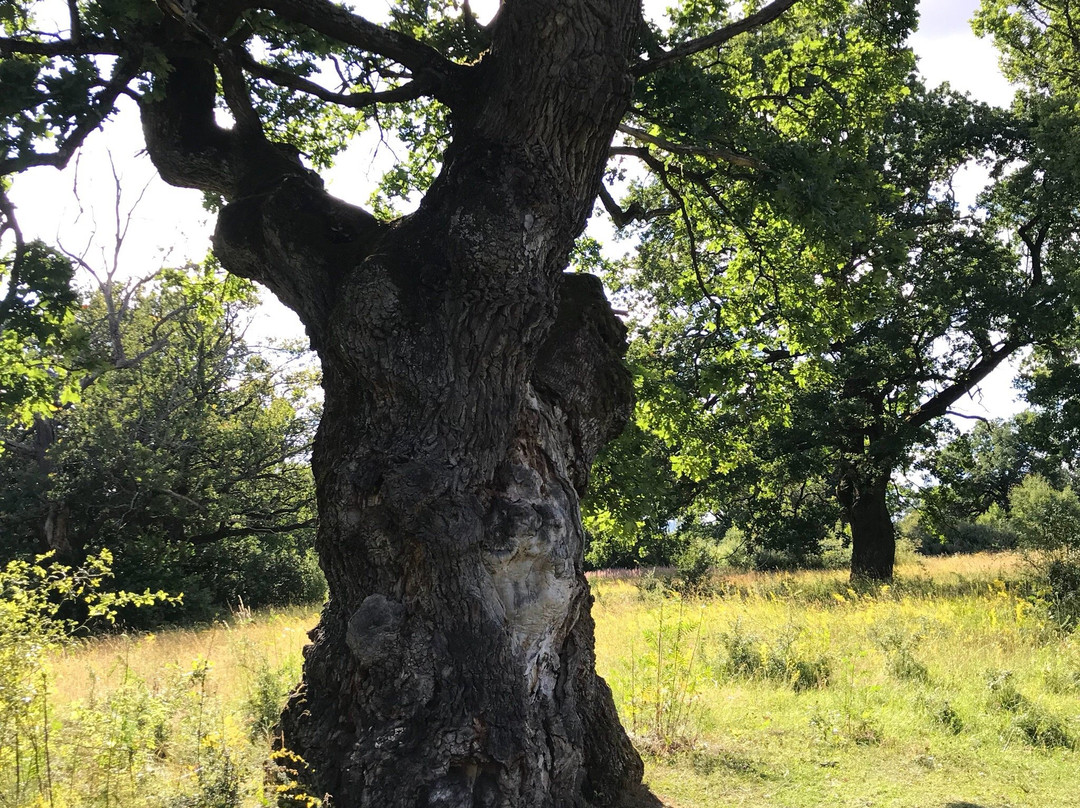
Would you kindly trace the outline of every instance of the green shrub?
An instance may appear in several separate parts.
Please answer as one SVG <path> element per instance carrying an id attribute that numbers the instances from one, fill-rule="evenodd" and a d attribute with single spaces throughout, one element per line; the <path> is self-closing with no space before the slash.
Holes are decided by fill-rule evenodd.
<path id="1" fill-rule="evenodd" d="M 1010 671 L 999 671 L 988 674 L 988 687 L 991 693 L 989 705 L 994 708 L 1007 712 L 1018 713 L 1028 710 L 1032 706 L 1030 700 L 1020 692 L 1015 683 L 1014 674 Z"/>
<path id="2" fill-rule="evenodd" d="M 1009 521 L 1017 533 L 1021 546 L 1032 551 L 1066 556 L 1080 551 L 1080 499 L 1070 487 L 1059 490 L 1054 489 L 1047 480 L 1036 474 L 1032 474 L 1010 492 L 1010 510 Z"/>
<path id="3" fill-rule="evenodd" d="M 74 568 L 51 561 L 49 555 L 39 556 L 34 563 L 13 560 L 0 570 L 0 805 L 20 805 L 30 793 L 41 795 L 51 803 L 54 771 L 53 759 L 56 725 L 49 700 L 48 655 L 91 621 L 113 622 L 118 608 L 177 600 L 162 592 L 138 594 L 106 591 L 105 585 L 111 576 L 111 554 L 106 550 L 87 558 L 82 567 Z M 135 744 L 125 733 L 120 743 Z M 79 614 L 80 619 L 64 615 Z"/>
<path id="4" fill-rule="evenodd" d="M 1047 588 L 1047 601 L 1052 616 L 1062 625 L 1071 627 L 1080 625 L 1080 558 L 1074 557 L 1061 557 L 1046 559 L 1042 565 L 1042 570 Z"/>
<path id="5" fill-rule="evenodd" d="M 279 749 L 272 753 L 271 758 L 266 767 L 266 780 L 265 785 L 275 796 L 274 808 L 320 808 L 322 801 L 308 794 L 301 782 L 311 779 L 310 767 L 301 757 L 287 750 Z"/>
<path id="6" fill-rule="evenodd" d="M 1047 711 L 1020 692 L 1015 683 L 1014 677 L 1011 671 L 991 671 L 988 677 L 988 686 L 991 692 L 990 706 L 999 710 L 1014 714 L 1011 726 L 1028 744 L 1047 749 L 1075 749 L 1076 743 L 1063 720 Z"/>
<path id="7" fill-rule="evenodd" d="M 1070 667 L 1067 662 L 1057 660 L 1053 665 L 1049 665 L 1044 668 L 1043 674 L 1046 688 L 1049 692 L 1057 694 L 1066 694 L 1080 691 L 1080 667 Z"/>
<path id="8" fill-rule="evenodd" d="M 825 744 L 854 744 L 858 746 L 880 745 L 884 738 L 882 730 L 867 714 L 857 715 L 848 710 L 842 712 L 834 711 L 824 712 L 816 706 L 810 715 L 809 726 L 816 732 L 818 741 Z"/>
<path id="9" fill-rule="evenodd" d="M 1010 522 L 1019 537 L 1020 546 L 1026 550 L 1040 583 L 1045 587 L 1044 595 L 1052 616 L 1063 626 L 1070 627 L 1080 624 L 1080 497 L 1069 487 L 1057 491 L 1040 475 L 1030 475 L 1010 493 Z"/>
<path id="10" fill-rule="evenodd" d="M 1013 720 L 1013 726 L 1029 744 L 1046 749 L 1074 749 L 1076 745 L 1075 741 L 1063 720 L 1038 708 L 1031 707 Z"/>
<path id="11" fill-rule="evenodd" d="M 871 635 L 875 643 L 885 655 L 888 670 L 896 679 L 925 683 L 930 681 L 929 669 L 916 657 L 915 652 L 925 636 L 925 625 L 911 631 L 898 620 L 880 622 L 871 628 Z"/>
<path id="12" fill-rule="evenodd" d="M 694 534 L 690 536 L 686 544 L 676 557 L 676 567 L 681 584 L 685 589 L 692 592 L 701 590 L 707 583 L 709 578 L 721 560 L 718 547 L 711 539 L 706 536 Z"/>
<path id="13" fill-rule="evenodd" d="M 214 750 L 212 757 L 201 764 L 196 770 L 196 788 L 193 792 L 174 796 L 167 804 L 169 808 L 240 808 L 241 804 L 240 770 L 227 750 Z"/>
<path id="14" fill-rule="evenodd" d="M 293 666 L 288 663 L 274 668 L 264 657 L 258 657 L 253 664 L 246 665 L 250 673 L 246 696 L 243 707 L 253 741 L 270 738 L 277 724 L 289 692 L 296 676 Z"/>
<path id="15" fill-rule="evenodd" d="M 718 673 L 722 676 L 737 678 L 760 679 L 782 683 L 797 691 L 828 686 L 832 673 L 832 665 L 828 656 L 813 656 L 801 654 L 796 645 L 800 633 L 794 630 L 781 636 L 770 642 L 756 635 L 744 633 L 737 624 L 733 630 L 721 635 L 720 642 L 724 655 L 718 664 Z"/>
<path id="16" fill-rule="evenodd" d="M 964 729 L 965 725 L 960 715 L 947 700 L 933 714 L 935 721 L 953 735 L 959 735 Z"/>
<path id="17" fill-rule="evenodd" d="M 1018 538 L 1015 530 L 1005 517 L 1004 511 L 995 503 L 988 511 L 974 520 L 951 518 L 938 513 L 911 512 L 902 519 L 898 527 L 899 536 L 909 541 L 924 555 L 988 552 L 994 552 L 1016 548 Z"/>

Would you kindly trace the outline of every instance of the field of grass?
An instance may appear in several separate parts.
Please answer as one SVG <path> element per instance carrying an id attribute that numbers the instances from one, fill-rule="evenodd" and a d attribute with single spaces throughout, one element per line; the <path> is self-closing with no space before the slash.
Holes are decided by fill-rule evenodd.
<path id="1" fill-rule="evenodd" d="M 598 667 L 611 684 L 625 724 L 646 756 L 646 780 L 665 803 L 678 808 L 837 806 L 855 808 L 1064 808 L 1075 804 L 1080 780 L 1080 634 L 1061 631 L 1018 583 L 1024 568 L 1011 556 L 972 556 L 905 564 L 892 587 L 855 591 L 840 572 L 728 575 L 715 580 L 708 595 L 680 597 L 654 576 L 594 576 Z M 19 783 L 20 798 L 0 794 L 0 805 L 208 807 L 272 804 L 281 772 L 267 762 L 267 733 L 287 688 L 296 678 L 306 630 L 316 619 L 314 610 L 243 616 L 214 627 L 83 641 L 52 661 L 47 735 L 37 732 L 35 744 L 50 744 L 49 789 L 40 781 Z"/>
<path id="2" fill-rule="evenodd" d="M 900 568 L 894 586 L 862 592 L 851 590 L 841 572 L 725 577 L 713 598 L 676 598 L 639 580 L 600 579 L 595 585 L 599 667 L 612 686 L 625 722 L 647 753 L 647 781 L 665 801 L 681 808 L 717 806 L 948 808 L 1010 808 L 1075 805 L 1080 778 L 1080 635 L 1062 633 L 1031 598 L 1021 597 L 1015 582 L 1023 570 L 1016 559 L 1004 555 L 929 560 Z"/>

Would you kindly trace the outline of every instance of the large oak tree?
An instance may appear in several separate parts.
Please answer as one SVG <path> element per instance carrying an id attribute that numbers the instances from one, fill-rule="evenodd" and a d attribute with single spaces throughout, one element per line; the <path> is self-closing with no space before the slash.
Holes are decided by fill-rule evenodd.
<path id="1" fill-rule="evenodd" d="M 831 18 L 828 35 L 796 8 L 769 31 L 791 43 L 782 58 L 759 52 L 759 42 L 742 38 L 725 57 L 731 81 L 709 87 L 720 106 L 746 110 L 737 153 L 721 157 L 701 147 L 670 149 L 674 158 L 661 162 L 650 149 L 663 140 L 645 133 L 634 155 L 655 165 L 654 178 L 633 189 L 631 209 L 679 214 L 651 217 L 624 283 L 647 305 L 636 353 L 642 372 L 639 420 L 671 445 L 673 467 L 702 490 L 696 507 L 730 519 L 733 501 L 760 490 L 769 523 L 792 492 L 805 503 L 806 479 L 824 480 L 851 531 L 853 577 L 885 580 L 892 577 L 896 542 L 887 496 L 891 475 L 940 430 L 946 416 L 992 372 L 1029 346 L 1076 346 L 1079 121 L 1074 67 L 1077 30 L 1069 0 L 1017 4 L 988 2 L 979 24 L 996 35 L 1020 89 L 1011 110 L 992 110 L 943 88 L 928 92 L 917 78 L 903 23 L 867 3 Z M 970 208 L 959 204 L 953 186 L 975 161 L 986 165 L 993 181 Z M 668 114 L 715 143 L 709 120 L 677 102 Z M 810 499 L 812 509 L 833 523 L 829 509 Z"/>
<path id="2" fill-rule="evenodd" d="M 309 761 L 315 783 L 341 806 L 607 806 L 641 777 L 642 764 L 619 725 L 609 690 L 596 674 L 578 505 L 595 451 L 620 429 L 630 410 L 629 378 L 621 364 L 625 334 L 593 277 L 562 273 L 597 194 L 614 135 L 630 104 L 636 78 L 701 59 L 703 73 L 732 38 L 777 19 L 796 0 L 776 0 L 742 19 L 708 8 L 708 30 L 645 33 L 638 0 L 506 0 L 491 24 L 480 26 L 465 2 L 418 0 L 396 3 L 392 23 L 382 26 L 331 0 L 70 0 L 66 3 L 0 3 L 0 116 L 0 174 L 65 163 L 126 95 L 138 100 L 148 152 L 165 181 L 201 190 L 222 204 L 213 246 L 226 269 L 264 284 L 299 315 L 322 362 L 326 405 L 313 456 L 320 518 L 318 548 L 332 593 L 306 654 L 304 678 L 283 715 L 284 743 Z M 447 124 L 435 174 L 415 213 L 388 220 L 329 196 L 312 166 L 328 161 L 357 115 L 382 113 L 395 105 L 425 133 Z M 46 11 L 67 11 L 51 30 Z M 668 130 L 669 144 L 687 134 Z"/>

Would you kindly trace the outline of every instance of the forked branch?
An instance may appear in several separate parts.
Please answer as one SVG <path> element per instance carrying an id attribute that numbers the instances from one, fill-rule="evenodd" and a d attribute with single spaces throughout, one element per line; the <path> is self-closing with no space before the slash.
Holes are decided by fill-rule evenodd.
<path id="1" fill-rule="evenodd" d="M 635 73 L 639 76 L 648 74 L 689 56 L 720 45 L 739 35 L 772 22 L 795 4 L 799 0 L 774 0 L 759 11 L 709 34 L 675 46 L 670 50 L 646 60 L 639 61 L 635 67 Z"/>

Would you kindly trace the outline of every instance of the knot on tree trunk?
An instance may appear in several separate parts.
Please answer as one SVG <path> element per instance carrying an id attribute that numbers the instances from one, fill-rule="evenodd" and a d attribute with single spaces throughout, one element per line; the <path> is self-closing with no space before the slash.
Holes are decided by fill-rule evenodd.
<path id="1" fill-rule="evenodd" d="M 405 609 L 403 605 L 391 600 L 380 594 L 374 594 L 366 598 L 347 623 L 346 643 L 359 665 L 365 668 L 393 656 L 399 652 L 401 628 L 405 617 Z"/>

